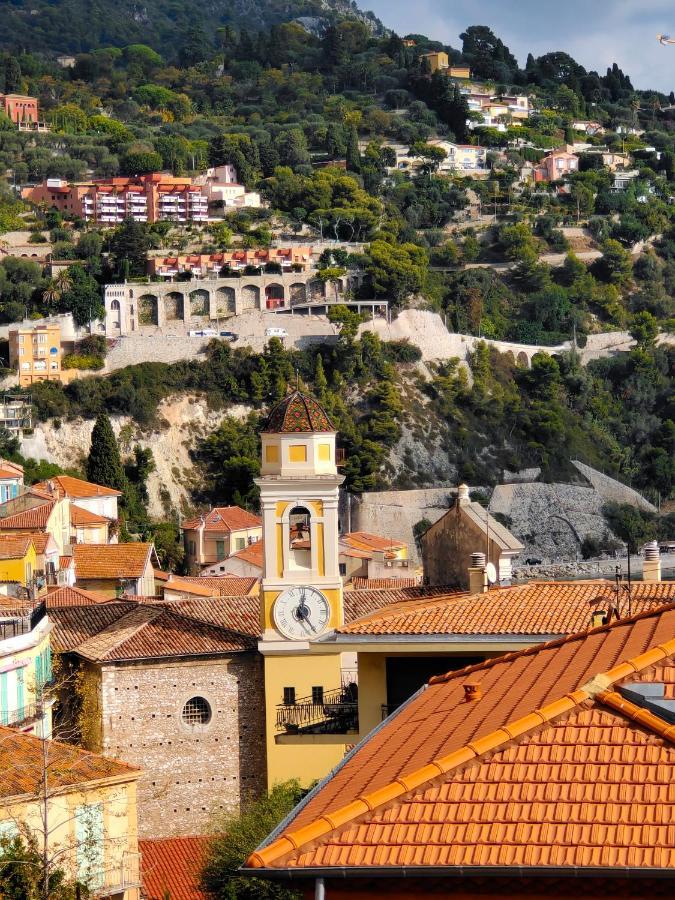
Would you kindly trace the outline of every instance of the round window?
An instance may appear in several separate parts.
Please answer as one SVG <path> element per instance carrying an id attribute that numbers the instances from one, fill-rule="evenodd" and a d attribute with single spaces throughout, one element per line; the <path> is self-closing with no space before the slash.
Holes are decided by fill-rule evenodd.
<path id="1" fill-rule="evenodd" d="M 202 726 L 207 725 L 211 718 L 211 707 L 205 698 L 199 696 L 195 696 L 186 702 L 182 711 L 182 718 L 185 724 L 192 726 Z"/>

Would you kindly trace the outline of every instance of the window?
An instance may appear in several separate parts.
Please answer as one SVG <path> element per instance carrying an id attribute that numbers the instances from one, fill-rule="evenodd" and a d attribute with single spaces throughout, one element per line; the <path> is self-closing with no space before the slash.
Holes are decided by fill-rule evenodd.
<path id="1" fill-rule="evenodd" d="M 103 886 L 104 870 L 104 830 L 103 803 L 96 803 L 77 807 L 75 811 L 75 827 L 77 866 L 77 875 L 79 880 L 85 882 L 90 889 L 96 889 Z"/>
<path id="2" fill-rule="evenodd" d="M 235 545 L 236 551 L 242 550 L 247 546 L 247 542 L 245 537 L 237 537 L 235 540 Z M 220 559 L 224 558 L 224 554 L 223 556 L 218 558 Z"/>
<path id="3" fill-rule="evenodd" d="M 304 507 L 294 507 L 289 513 L 289 567 L 295 570 L 302 569 L 311 570 L 311 515 L 308 509 Z"/>
<path id="4" fill-rule="evenodd" d="M 290 706 L 295 704 L 295 687 L 283 687 L 283 702 L 285 706 Z"/>
<path id="5" fill-rule="evenodd" d="M 312 686 L 312 705 L 323 705 L 323 686 Z"/>
<path id="6" fill-rule="evenodd" d="M 208 702 L 204 697 L 196 696 L 186 702 L 182 711 L 182 719 L 184 723 L 192 727 L 206 725 L 211 719 L 211 708 Z"/>
<path id="7" fill-rule="evenodd" d="M 225 559 L 225 540 L 216 540 L 216 557 L 218 561 Z M 241 549 L 243 548 L 238 546 L 241 539 L 237 539 L 237 549 Z"/>
<path id="8" fill-rule="evenodd" d="M 339 572 L 340 576 L 346 576 L 347 572 L 347 568 L 346 563 L 339 563 Z"/>
<path id="9" fill-rule="evenodd" d="M 189 546 L 189 553 L 194 556 L 196 553 L 196 544 L 194 540 L 189 540 L 188 544 Z"/>

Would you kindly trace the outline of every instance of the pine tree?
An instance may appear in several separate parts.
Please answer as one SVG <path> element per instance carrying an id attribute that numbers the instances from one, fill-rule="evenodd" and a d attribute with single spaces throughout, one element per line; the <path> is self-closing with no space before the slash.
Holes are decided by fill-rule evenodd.
<path id="1" fill-rule="evenodd" d="M 348 170 L 357 173 L 361 171 L 361 159 L 358 142 L 358 134 L 355 126 L 352 126 L 349 132 L 346 151 L 346 165 Z"/>
<path id="2" fill-rule="evenodd" d="M 326 396 L 327 385 L 328 383 L 325 374 L 321 354 L 317 353 L 315 365 L 314 380 L 315 391 L 319 399 L 324 403 Z"/>
<path id="3" fill-rule="evenodd" d="M 118 490 L 124 491 L 126 484 L 118 446 L 109 418 L 105 413 L 101 412 L 97 417 L 92 433 L 90 450 L 86 465 L 86 472 L 88 480 L 94 483 Z"/>

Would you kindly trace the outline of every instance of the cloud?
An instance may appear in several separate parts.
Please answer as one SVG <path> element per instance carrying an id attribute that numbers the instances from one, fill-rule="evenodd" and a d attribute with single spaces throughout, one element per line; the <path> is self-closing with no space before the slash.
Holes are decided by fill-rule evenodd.
<path id="1" fill-rule="evenodd" d="M 505 3 L 501 0 L 485 0 L 477 7 L 474 0 L 416 0 L 363 0 L 362 5 L 370 9 L 400 34 L 419 33 L 461 49 L 459 34 L 470 24 L 487 24 L 509 47 L 523 65 L 529 51 L 536 56 L 558 50 L 566 51 L 587 69 L 594 69 L 601 73 L 615 61 L 630 78 L 635 86 L 644 89 L 653 88 L 667 93 L 675 88 L 675 47 L 665 47 L 657 44 L 656 33 L 675 33 L 675 7 L 671 0 L 566 0 L 563 4 L 549 0 L 521 0 L 517 3 Z"/>

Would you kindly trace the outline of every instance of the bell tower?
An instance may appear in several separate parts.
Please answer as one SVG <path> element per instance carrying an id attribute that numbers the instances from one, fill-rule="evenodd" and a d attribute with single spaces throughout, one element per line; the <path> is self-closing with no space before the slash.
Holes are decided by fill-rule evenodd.
<path id="1" fill-rule="evenodd" d="M 338 557 L 338 493 L 345 476 L 338 474 L 336 462 L 336 431 L 322 406 L 313 397 L 296 390 L 273 408 L 262 436 L 262 456 L 261 477 L 255 481 L 260 488 L 264 546 L 263 576 L 261 588 L 261 652 L 279 642 L 306 642 L 326 630 L 343 624 L 343 599 Z"/>

